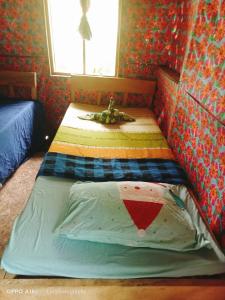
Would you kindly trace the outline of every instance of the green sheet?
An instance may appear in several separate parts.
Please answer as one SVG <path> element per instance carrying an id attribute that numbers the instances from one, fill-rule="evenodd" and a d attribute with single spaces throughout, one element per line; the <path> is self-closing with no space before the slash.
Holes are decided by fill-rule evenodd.
<path id="1" fill-rule="evenodd" d="M 27 275 L 38 275 L 59 276 L 83 278 L 132 278 L 155 277 L 175 277 L 217 274 L 225 272 L 225 259 L 222 253 L 208 233 L 204 224 L 201 220 L 194 205 L 189 200 L 188 208 L 199 227 L 204 233 L 206 237 L 211 243 L 212 249 L 203 248 L 199 250 L 182 253 L 171 251 L 115 245 L 82 241 L 77 241 L 59 237 L 53 233 L 55 229 L 63 220 L 67 207 L 69 190 L 74 182 L 72 180 L 49 177 L 38 177 L 27 205 L 23 212 L 15 221 L 9 243 L 2 257 L 1 265 L 7 272 L 16 274 Z"/>
<path id="2" fill-rule="evenodd" d="M 54 140 L 64 142 L 75 144 L 90 146 L 109 147 L 133 147 L 137 148 L 154 147 L 152 148 L 159 147 L 167 147 L 167 143 L 165 139 L 161 133 L 156 133 L 146 132 L 148 133 L 141 132 L 139 133 L 135 132 L 105 131 L 92 131 L 69 127 L 61 126 L 57 132 Z"/>

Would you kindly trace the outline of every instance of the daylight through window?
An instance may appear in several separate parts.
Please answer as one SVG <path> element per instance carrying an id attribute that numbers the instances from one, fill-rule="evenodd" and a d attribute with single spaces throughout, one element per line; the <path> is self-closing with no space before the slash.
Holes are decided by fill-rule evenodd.
<path id="1" fill-rule="evenodd" d="M 50 51 L 52 67 L 54 73 L 61 73 L 93 75 L 108 76 L 115 76 L 116 64 L 116 55 L 118 35 L 119 13 L 119 0 L 90 0 L 90 6 L 86 13 L 87 19 L 91 29 L 92 36 L 90 40 L 83 40 L 79 31 L 79 27 L 83 13 L 80 0 L 46 0 L 48 12 L 47 20 L 49 25 Z"/>

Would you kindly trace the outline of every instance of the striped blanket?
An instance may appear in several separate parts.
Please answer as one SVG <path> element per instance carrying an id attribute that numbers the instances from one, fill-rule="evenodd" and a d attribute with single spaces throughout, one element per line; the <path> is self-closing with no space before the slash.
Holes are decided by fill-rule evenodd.
<path id="1" fill-rule="evenodd" d="M 78 119 L 78 116 L 103 110 L 103 107 L 100 107 L 92 105 L 81 105 L 72 103 L 68 109 L 64 118 L 50 147 L 49 152 L 54 152 L 67 154 L 84 157 L 103 158 L 127 158 L 132 159 L 147 158 L 175 159 L 166 141 L 159 128 L 151 111 L 141 108 L 129 108 L 123 109 L 125 112 L 135 118 L 136 122 L 111 125 L 105 125 L 90 121 Z"/>
<path id="2" fill-rule="evenodd" d="M 145 181 L 162 182 L 174 184 L 187 184 L 186 178 L 184 173 L 180 166 L 176 163 L 173 155 L 152 114 L 148 109 L 138 108 L 128 108 L 124 109 L 125 112 L 135 118 L 136 122 L 111 125 L 105 125 L 85 120 L 78 119 L 78 116 L 97 111 L 102 111 L 102 107 L 74 103 L 70 105 L 45 158 L 38 174 L 40 176 L 56 176 L 70 178 L 77 180 L 88 181 L 120 181 L 124 180 L 137 181 Z"/>

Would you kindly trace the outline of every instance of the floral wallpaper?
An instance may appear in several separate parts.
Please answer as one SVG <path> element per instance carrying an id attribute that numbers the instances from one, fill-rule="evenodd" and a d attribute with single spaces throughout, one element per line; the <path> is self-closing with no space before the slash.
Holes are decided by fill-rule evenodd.
<path id="1" fill-rule="evenodd" d="M 224 78 L 225 68 L 225 34 L 224 30 L 225 26 L 225 4 L 224 0 L 199 0 L 198 13 L 194 28 L 192 33 L 191 40 L 188 51 L 187 60 L 182 73 L 182 81 L 184 89 L 188 91 L 192 95 L 210 112 L 225 125 L 225 82 Z"/>
<path id="2" fill-rule="evenodd" d="M 176 19 L 177 5 L 177 1 L 159 0 L 130 0 L 128 1 L 123 1 L 123 5 L 122 10 L 123 12 L 121 24 L 120 52 L 119 63 L 120 61 L 119 75 L 146 79 L 155 77 L 155 72 L 157 68 L 157 65 L 163 65 L 168 63 L 172 45 L 172 34 L 173 28 L 171 24 L 175 17 Z"/>
<path id="3" fill-rule="evenodd" d="M 181 73 L 181 82 L 178 95 L 178 106 L 174 117 L 173 132 L 171 138 L 174 144 L 177 155 L 179 159 L 183 164 L 198 194 L 199 203 L 204 214 L 210 226 L 224 250 L 225 250 L 225 169 L 225 147 L 225 83 L 224 79 L 225 59 L 225 2 L 222 0 L 197 0 L 197 13 L 195 18 L 185 56 L 184 63 Z M 178 142 L 180 139 L 180 148 L 178 152 Z M 175 129 L 176 125 L 178 128 L 177 132 Z"/>
<path id="4" fill-rule="evenodd" d="M 196 10 L 198 2 L 197 0 L 180 0 L 174 3 L 177 3 L 176 12 L 173 17 L 171 24 L 172 28 L 171 33 L 172 31 L 172 39 L 171 48 L 169 51 L 168 62 L 168 66 L 177 72 L 181 72 L 184 61 L 184 58 L 189 37 L 190 37 L 193 24 L 196 17 Z"/>
<path id="5" fill-rule="evenodd" d="M 172 71 L 168 68 L 162 67 L 157 70 L 157 90 L 154 98 L 153 107 L 158 123 L 162 130 L 165 135 L 169 140 L 171 127 L 177 100 L 177 93 L 179 78 L 179 73 Z"/>
<path id="6" fill-rule="evenodd" d="M 185 170 L 196 194 L 202 211 L 208 223 L 221 245 L 225 249 L 225 159 L 225 128 L 224 124 L 225 110 L 225 83 L 224 79 L 225 57 L 224 47 L 225 43 L 225 2 L 218 0 L 197 0 L 192 3 L 189 10 L 186 10 L 188 20 L 192 19 L 192 24 L 187 20 L 185 27 L 183 40 L 180 26 L 173 38 L 172 47 L 179 48 L 181 44 L 186 44 L 184 54 L 180 48 L 183 59 L 180 70 L 181 74 L 179 82 L 174 88 L 174 81 L 169 78 L 168 73 L 162 70 L 157 73 L 158 87 L 154 103 L 154 108 L 160 125 L 168 139 L 178 160 Z M 173 58 L 168 65 L 174 69 L 180 69 Z M 180 16 L 179 5 L 184 1 L 178 1 L 177 15 Z M 178 41 L 174 44 L 176 33 Z M 179 63 L 179 54 L 177 59 Z"/>
<path id="7" fill-rule="evenodd" d="M 35 56 L 47 55 L 46 41 L 45 36 L 45 30 L 43 14 L 43 1 L 32 0 L 28 1 L 22 0 L 0 0 L 0 8 L 1 12 L 0 25 L 0 43 L 1 47 L 0 54 L 2 55 Z"/>
<path id="8" fill-rule="evenodd" d="M 225 126 L 220 123 L 185 92 L 180 90 L 179 94 L 170 138 L 173 144 L 173 150 L 180 163 L 186 171 L 198 197 L 200 206 L 204 215 L 216 237 L 225 248 L 225 187 Z"/>
<path id="9" fill-rule="evenodd" d="M 154 78 L 157 70 L 157 65 L 166 65 L 179 72 L 181 71 L 184 59 L 185 52 L 192 26 L 198 0 L 179 0 L 175 1 L 167 0 L 131 0 L 129 1 L 123 1 L 123 12 L 121 26 L 121 35 L 120 64 L 119 75 L 124 76 L 143 78 Z"/>

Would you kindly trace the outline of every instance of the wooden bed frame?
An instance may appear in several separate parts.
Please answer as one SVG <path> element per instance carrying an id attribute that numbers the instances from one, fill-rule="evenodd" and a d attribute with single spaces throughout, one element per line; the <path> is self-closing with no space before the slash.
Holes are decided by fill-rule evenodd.
<path id="1" fill-rule="evenodd" d="M 9 91 L 9 96 L 11 97 L 15 97 L 15 93 L 14 88 L 17 87 L 27 87 L 31 89 L 31 97 L 33 100 L 37 99 L 37 79 L 36 72 L 27 72 L 7 71 L 0 71 L 0 85 L 3 86 L 7 86 Z"/>
<path id="2" fill-rule="evenodd" d="M 43 300 L 63 299 L 89 300 L 93 299 L 98 300 L 110 300 L 114 299 L 123 300 L 151 299 L 162 300 L 200 300 L 225 299 L 224 295 L 225 291 L 225 281 L 219 279 L 215 280 L 211 279 L 159 279 L 121 280 L 99 280 L 77 279 L 56 279 L 6 279 L 0 280 L 0 299 L 9 300 L 17 300 L 21 299 L 26 300 L 30 299 Z"/>
<path id="3" fill-rule="evenodd" d="M 72 101 L 76 101 L 75 96 L 75 92 L 79 90 L 83 90 L 93 92 L 97 92 L 97 105 L 101 105 L 101 94 L 105 92 L 120 92 L 124 94 L 123 99 L 123 106 L 127 106 L 128 98 L 129 93 L 142 94 L 146 94 L 149 98 L 148 103 L 151 103 L 152 98 L 154 94 L 156 86 L 156 81 L 152 80 L 145 80 L 124 78 L 114 77 L 109 77 L 87 76 L 71 76 L 71 93 Z"/>

